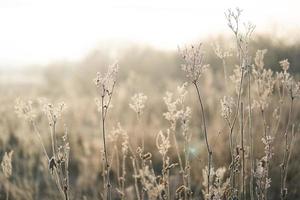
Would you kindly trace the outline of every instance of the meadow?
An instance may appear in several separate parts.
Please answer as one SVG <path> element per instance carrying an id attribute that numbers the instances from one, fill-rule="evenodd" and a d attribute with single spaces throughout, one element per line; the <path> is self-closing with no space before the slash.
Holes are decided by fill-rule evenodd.
<path id="1" fill-rule="evenodd" d="M 207 199 L 211 200 L 248 199 L 254 200 L 299 199 L 300 171 L 299 146 L 300 98 L 300 42 L 287 44 L 283 41 L 274 40 L 271 36 L 255 34 L 255 26 L 240 21 L 241 13 L 239 9 L 226 11 L 227 26 L 232 37 L 228 38 L 224 36 L 213 37 L 193 44 L 179 45 L 178 51 L 165 51 L 144 46 L 130 45 L 117 49 L 117 56 L 108 48 L 100 48 L 92 52 L 82 60 L 77 62 L 57 62 L 47 66 L 19 71 L 20 75 L 12 81 L 0 80 L 0 114 L 0 199 L 12 199 L 16 200 L 45 199 L 85 200 L 100 199 Z M 2 76 L 14 76 L 3 71 Z"/>

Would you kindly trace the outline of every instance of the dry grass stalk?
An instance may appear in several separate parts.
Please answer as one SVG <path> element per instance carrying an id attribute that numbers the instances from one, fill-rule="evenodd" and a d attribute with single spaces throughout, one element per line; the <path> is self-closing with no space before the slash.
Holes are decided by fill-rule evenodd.
<path id="1" fill-rule="evenodd" d="M 111 105 L 112 96 L 114 91 L 114 87 L 115 87 L 118 70 L 118 64 L 116 63 L 108 67 L 107 72 L 103 75 L 97 72 L 97 76 L 94 81 L 96 85 L 99 90 L 100 100 L 96 98 L 96 103 L 98 107 L 98 111 L 101 112 L 101 118 L 102 132 L 103 144 L 104 148 L 105 162 L 106 180 L 107 182 L 105 186 L 105 190 L 107 190 L 106 194 L 106 198 L 110 200 L 111 198 L 111 193 L 110 172 L 109 174 L 110 165 L 108 160 L 108 156 L 106 142 L 106 133 L 105 125 L 107 113 Z"/>

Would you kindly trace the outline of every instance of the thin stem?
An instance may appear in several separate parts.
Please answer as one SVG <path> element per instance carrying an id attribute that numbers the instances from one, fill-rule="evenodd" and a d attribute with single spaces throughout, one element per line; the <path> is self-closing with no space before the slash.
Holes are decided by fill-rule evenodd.
<path id="1" fill-rule="evenodd" d="M 193 82 L 193 83 L 195 86 L 197 92 L 198 98 L 200 104 L 202 116 L 202 120 L 204 132 L 205 141 L 207 149 L 208 157 L 208 171 L 207 176 L 208 180 L 207 187 L 207 192 L 209 195 L 210 191 L 210 176 L 212 157 L 212 151 L 208 142 L 207 129 L 206 124 L 206 120 L 204 111 L 204 107 L 203 105 L 201 96 L 200 91 L 198 87 L 197 82 Z"/>
<path id="2" fill-rule="evenodd" d="M 294 129 L 293 127 L 292 130 L 292 136 L 290 144 L 288 144 L 288 129 L 290 124 L 293 108 L 293 103 L 294 99 L 295 98 L 291 97 L 290 109 L 289 112 L 287 126 L 286 126 L 284 135 L 285 137 L 285 148 L 283 161 L 281 165 L 281 187 L 280 191 L 281 195 L 281 199 L 283 200 L 287 199 L 286 179 L 287 174 L 287 170 L 289 159 L 291 153 L 290 149 L 294 138 L 294 133 L 293 135 Z"/>
<path id="3" fill-rule="evenodd" d="M 251 97 L 251 75 L 249 70 L 248 72 L 248 99 L 249 113 L 248 111 L 249 116 L 248 117 L 249 119 L 248 124 L 249 122 L 248 128 L 250 140 L 250 199 L 253 200 L 254 200 L 254 187 L 253 189 L 254 176 L 253 171 L 254 173 L 254 156 L 253 141 L 252 124 L 252 114 Z"/>
<path id="4" fill-rule="evenodd" d="M 268 129 L 266 120 L 265 115 L 264 109 L 262 107 L 261 109 L 261 113 L 263 122 L 264 132 L 264 137 L 267 142 L 268 138 L 268 133 L 267 129 Z M 266 155 L 266 165 L 265 163 L 266 173 L 265 178 L 267 179 L 269 176 L 269 155 Z M 264 200 L 267 200 L 268 198 L 268 188 L 262 187 L 265 188 L 264 191 Z M 270 148 L 270 144 L 268 142 L 268 148 Z"/>
<path id="5" fill-rule="evenodd" d="M 105 124 L 106 108 L 104 106 L 104 96 L 102 96 L 101 100 L 102 116 L 102 133 L 104 149 L 105 163 L 105 169 L 107 177 L 107 189 L 108 187 L 107 195 L 107 199 L 110 200 L 111 198 L 111 189 L 110 180 L 109 169 L 109 165 L 107 153 L 106 141 L 105 132 Z"/>
<path id="6" fill-rule="evenodd" d="M 225 58 L 222 58 L 222 62 L 224 74 L 225 84 L 225 89 L 227 86 L 227 76 L 226 63 Z"/>
<path id="7" fill-rule="evenodd" d="M 10 199 L 9 198 L 9 188 L 10 184 L 8 182 L 6 190 L 6 200 Z"/>
<path id="8" fill-rule="evenodd" d="M 35 121 L 31 121 L 31 123 L 33 127 L 34 131 L 38 138 L 39 142 L 40 143 L 45 156 L 47 160 L 48 163 L 50 161 L 50 159 L 47 152 L 42 139 L 39 131 L 36 125 Z"/>
<path id="9" fill-rule="evenodd" d="M 246 198 L 245 193 L 245 157 L 244 140 L 244 109 L 243 102 L 241 102 L 241 108 L 240 121 L 241 119 L 240 124 L 241 122 L 240 127 L 241 139 L 240 137 L 242 156 L 242 193 L 241 198 L 242 200 Z"/>
<path id="10" fill-rule="evenodd" d="M 286 162 L 286 167 L 284 173 L 285 171 L 283 179 L 284 187 L 286 187 L 286 182 L 288 170 L 289 162 L 291 157 L 292 149 L 294 142 L 295 133 L 294 130 L 294 126 L 293 124 L 292 131 L 292 137 L 289 145 L 287 151 L 288 149 L 288 154 Z"/>
<path id="11" fill-rule="evenodd" d="M 232 124 L 231 122 L 230 133 L 230 139 L 231 157 L 232 161 L 231 162 L 232 167 L 231 168 L 231 172 L 230 176 L 233 187 L 235 187 L 235 183 L 234 178 L 235 180 L 234 169 L 234 156 L 233 139 L 233 133 L 236 121 L 238 116 L 240 104 L 241 98 L 242 89 L 244 73 L 244 68 L 242 68 L 241 71 L 241 77 L 239 85 L 238 100 L 236 106 L 237 106 L 233 120 Z"/>
<path id="12" fill-rule="evenodd" d="M 185 187 L 186 185 L 185 176 L 183 164 L 180 154 L 177 140 L 175 132 L 175 130 L 172 130 L 172 133 L 174 142 L 177 155 L 180 168 L 180 172 L 182 175 L 183 183 Z M 186 195 L 186 190 L 185 192 L 185 197 Z"/>
<path id="13" fill-rule="evenodd" d="M 231 128 L 231 132 L 233 131 L 237 118 L 239 111 L 240 102 L 241 98 L 242 89 L 244 74 L 244 68 L 242 68 L 241 71 L 241 77 L 239 87 L 238 98 L 237 105 L 236 103 L 237 107 L 233 120 Z"/>
<path id="14" fill-rule="evenodd" d="M 135 185 L 134 183 L 135 187 L 136 195 L 138 200 L 142 199 L 140 198 L 140 194 L 138 185 L 138 181 L 137 176 L 138 176 L 137 172 L 137 168 L 135 164 L 135 160 L 137 159 L 131 157 L 132 161 L 133 168 L 134 172 L 134 179 Z"/>

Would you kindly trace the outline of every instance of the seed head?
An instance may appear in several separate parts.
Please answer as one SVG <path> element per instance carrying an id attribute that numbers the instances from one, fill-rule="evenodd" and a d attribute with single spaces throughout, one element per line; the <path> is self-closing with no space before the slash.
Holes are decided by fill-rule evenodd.
<path id="1" fill-rule="evenodd" d="M 32 121 L 35 117 L 36 115 L 34 111 L 33 110 L 32 105 L 32 101 L 25 101 L 19 98 L 15 100 L 15 111 L 18 116 L 22 118 L 25 118 L 25 120 Z"/>
<path id="2" fill-rule="evenodd" d="M 282 68 L 285 72 L 289 69 L 290 65 L 290 62 L 289 64 L 288 59 L 286 59 L 279 62 L 279 63 Z"/>
<path id="3" fill-rule="evenodd" d="M 192 83 L 194 83 L 198 82 L 199 77 L 204 73 L 209 66 L 208 64 L 204 64 L 204 54 L 202 50 L 202 44 L 200 43 L 199 45 L 195 46 L 193 45 L 189 48 L 185 48 L 184 50 L 180 51 L 180 53 L 184 61 L 184 64 L 182 64 L 182 70 L 187 73 L 186 74 L 187 78 L 189 78 Z"/>
<path id="4" fill-rule="evenodd" d="M 254 60 L 257 67 L 261 70 L 264 68 L 264 57 L 267 52 L 267 49 L 262 49 L 264 50 L 257 50 L 256 55 Z"/>
<path id="5" fill-rule="evenodd" d="M 134 110 L 139 118 L 140 115 L 142 115 L 144 107 L 145 107 L 145 103 L 147 99 L 147 96 L 142 93 L 139 93 L 135 94 L 132 98 L 131 96 L 132 103 L 129 104 L 130 108 Z"/>
<path id="6" fill-rule="evenodd" d="M 8 178 L 12 175 L 12 159 L 13 151 L 10 151 L 8 154 L 6 151 L 4 155 L 1 163 L 2 169 L 3 172 L 5 177 Z"/>
<path id="7" fill-rule="evenodd" d="M 230 118 L 232 114 L 234 105 L 234 101 L 232 97 L 230 97 L 224 96 L 223 99 L 220 100 L 221 106 L 221 116 L 226 120 L 230 120 Z"/>

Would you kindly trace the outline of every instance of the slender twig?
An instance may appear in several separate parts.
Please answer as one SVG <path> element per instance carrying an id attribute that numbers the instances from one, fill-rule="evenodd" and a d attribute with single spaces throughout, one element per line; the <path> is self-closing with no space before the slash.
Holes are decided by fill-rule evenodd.
<path id="1" fill-rule="evenodd" d="M 250 199 L 253 200 L 254 200 L 254 190 L 253 186 L 254 182 L 254 173 L 253 175 L 254 169 L 254 156 L 253 141 L 252 124 L 252 114 L 251 97 L 251 76 L 250 69 L 249 67 L 248 76 L 248 104 L 249 110 L 248 115 L 248 129 L 250 140 Z"/>
<path id="2" fill-rule="evenodd" d="M 290 124 L 291 119 L 293 112 L 293 104 L 294 98 L 291 94 L 291 100 L 289 112 L 288 119 L 284 134 L 285 140 L 285 145 L 284 156 L 283 160 L 281 164 L 281 171 L 280 169 L 281 175 L 281 184 L 280 190 L 281 198 L 282 200 L 286 200 L 287 198 L 287 197 L 286 178 L 287 174 L 289 158 L 291 153 L 291 150 L 290 150 L 294 137 L 294 129 L 292 126 L 292 136 L 290 144 L 288 142 L 288 131 Z"/>
<path id="3" fill-rule="evenodd" d="M 101 122 L 102 120 L 102 135 L 104 148 L 105 164 L 105 169 L 107 178 L 106 179 L 106 186 L 108 191 L 107 192 L 107 199 L 110 200 L 111 198 L 111 192 L 110 175 L 109 170 L 110 166 L 109 165 L 107 152 L 105 132 L 105 128 L 106 110 L 107 109 L 104 105 L 104 95 L 101 96 L 101 101 L 102 117 Z"/>
<path id="4" fill-rule="evenodd" d="M 206 124 L 206 120 L 204 108 L 200 92 L 197 82 L 193 82 L 193 83 L 196 89 L 198 98 L 200 104 L 201 110 L 202 118 L 204 133 L 205 141 L 207 150 L 208 158 L 208 171 L 207 176 L 208 180 L 207 187 L 207 194 L 211 193 L 210 192 L 210 176 L 212 161 L 212 153 L 213 153 L 208 142 L 207 129 Z"/>
<path id="5" fill-rule="evenodd" d="M 241 199 L 244 200 L 246 198 L 245 193 L 245 156 L 244 139 L 244 109 L 243 102 L 241 102 L 240 119 L 240 139 L 242 155 L 242 186 L 242 190 Z"/>

